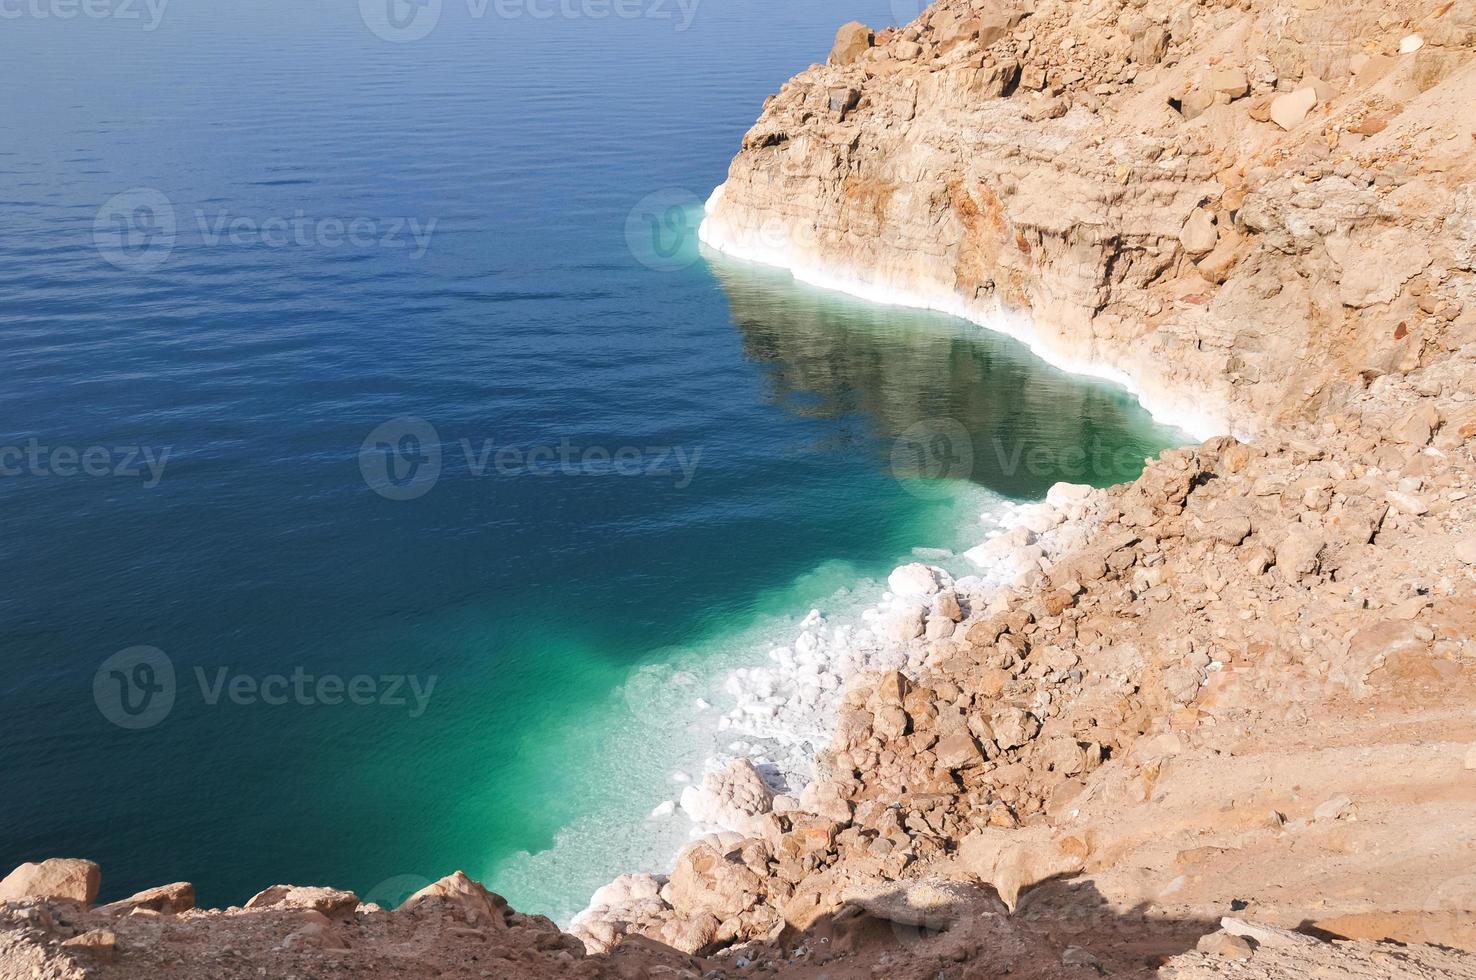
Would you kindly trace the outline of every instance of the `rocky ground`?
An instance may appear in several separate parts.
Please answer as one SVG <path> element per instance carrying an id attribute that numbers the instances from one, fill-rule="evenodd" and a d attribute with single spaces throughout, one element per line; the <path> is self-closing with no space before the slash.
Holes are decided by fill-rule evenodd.
<path id="1" fill-rule="evenodd" d="M 183 884 L 96 909 L 97 868 L 76 861 L 24 867 L 0 884 L 0 977 L 671 977 L 922 978 L 1130 976 L 1177 978 L 1476 977 L 1476 254 L 1476 3 L 1041 1 L 1033 7 L 944 0 L 901 31 L 843 27 L 831 58 L 784 85 L 747 138 L 703 232 L 713 244 L 978 317 L 1026 310 L 1044 352 L 1121 371 L 1158 409 L 1238 434 L 1162 455 L 1136 482 L 1099 491 L 1063 485 L 981 556 L 1013 572 L 1013 584 L 990 594 L 958 592 L 945 574 L 920 564 L 897 570 L 889 584 L 913 618 L 885 627 L 909 668 L 853 678 L 814 780 L 796 797 L 777 795 L 745 761 L 707 778 L 699 802 L 724 832 L 693 843 L 668 876 L 628 875 L 602 890 L 569 936 L 453 875 L 390 912 L 329 889 L 270 888 L 242 909 L 200 912 Z"/>

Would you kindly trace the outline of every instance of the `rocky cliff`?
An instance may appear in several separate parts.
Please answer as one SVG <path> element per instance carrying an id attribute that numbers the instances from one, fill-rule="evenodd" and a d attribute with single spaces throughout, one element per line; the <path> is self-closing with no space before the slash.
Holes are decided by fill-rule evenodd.
<path id="1" fill-rule="evenodd" d="M 944 0 L 904 29 L 877 32 L 849 24 L 830 59 L 789 81 L 767 103 L 710 207 L 703 238 L 724 251 L 785 266 L 816 282 L 954 312 L 1022 334 L 1051 359 L 1129 380 L 1154 410 L 1201 433 L 1257 434 L 1274 422 L 1313 418 L 1338 409 L 1373 378 L 1426 364 L 1476 337 L 1471 274 L 1476 217 L 1472 51 L 1476 12 L 1471 3 L 1233 2 L 1173 3 L 1045 0 L 1035 5 Z"/>
<path id="2" fill-rule="evenodd" d="M 334 890 L 276 886 L 238 910 L 198 911 L 185 884 L 94 909 L 97 868 L 78 861 L 23 867 L 0 883 L 0 977 L 208 977 L 304 976 L 973 978 L 978 977 L 1476 977 L 1476 224 L 1476 3 L 1042 1 L 1033 6 L 944 0 L 902 29 L 842 28 L 830 59 L 783 85 L 746 138 L 702 230 L 709 245 L 868 295 L 946 309 L 1024 337 L 1051 359 L 1129 381 L 1158 413 L 1216 438 L 1154 460 L 1137 482 L 1103 490 L 1064 485 L 979 552 L 1008 582 L 982 591 L 922 564 L 895 571 L 884 634 L 905 667 L 853 677 L 811 784 L 782 794 L 744 761 L 706 776 L 693 805 L 723 831 L 693 842 L 668 875 L 627 875 L 601 891 L 569 936 L 453 875 L 390 912 Z"/>

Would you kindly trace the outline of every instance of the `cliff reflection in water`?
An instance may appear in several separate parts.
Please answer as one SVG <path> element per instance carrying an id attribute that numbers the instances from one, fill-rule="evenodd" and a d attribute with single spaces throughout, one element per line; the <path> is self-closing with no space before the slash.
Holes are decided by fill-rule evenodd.
<path id="1" fill-rule="evenodd" d="M 1136 478 L 1146 458 L 1187 440 L 1181 432 L 1156 423 L 1127 391 L 1102 382 L 1065 373 L 1048 365 L 1015 340 L 943 314 L 872 304 L 796 282 L 787 272 L 735 260 L 706 249 L 708 264 L 728 299 L 747 356 L 767 366 L 771 399 L 789 412 L 827 419 L 856 418 L 856 437 L 869 439 L 888 465 L 915 475 L 967 478 L 1013 500 L 1039 499 L 1057 481 L 1107 485 Z"/>

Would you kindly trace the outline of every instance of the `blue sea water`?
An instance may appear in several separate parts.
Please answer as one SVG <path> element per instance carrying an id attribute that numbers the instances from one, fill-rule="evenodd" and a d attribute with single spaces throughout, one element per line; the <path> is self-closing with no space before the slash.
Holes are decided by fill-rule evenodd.
<path id="1" fill-rule="evenodd" d="M 1177 438 L 1116 388 L 1055 372 L 1015 343 L 938 315 L 877 307 L 799 286 L 782 273 L 702 253 L 695 240 L 696 205 L 717 183 L 767 93 L 826 52 L 839 22 L 893 23 L 899 15 L 886 0 L 590 3 L 356 0 L 89 4 L 31 0 L 0 17 L 0 82 L 7 93 L 0 157 L 0 563 L 0 867 L 56 855 L 100 860 L 105 898 L 173 880 L 195 881 L 203 904 L 235 904 L 274 882 L 330 883 L 387 901 L 458 867 L 486 880 L 525 910 L 567 918 L 603 880 L 646 859 L 644 813 L 672 794 L 671 771 L 722 747 L 643 703 L 642 667 L 723 668 L 757 655 L 814 606 L 874 600 L 866 585 L 919 547 L 955 548 L 979 539 L 978 514 L 1003 500 L 1035 500 L 1056 480 L 1114 483 Z M 941 470 L 897 464 L 948 439 Z"/>

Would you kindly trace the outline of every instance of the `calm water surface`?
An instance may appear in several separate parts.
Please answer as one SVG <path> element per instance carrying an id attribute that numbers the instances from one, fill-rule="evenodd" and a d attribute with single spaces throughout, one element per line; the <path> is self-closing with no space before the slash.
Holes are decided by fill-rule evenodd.
<path id="1" fill-rule="evenodd" d="M 353 0 L 178 3 L 153 17 L 0 20 L 0 82 L 7 93 L 0 153 L 0 562 L 0 866 L 62 854 L 99 859 L 107 898 L 171 880 L 195 881 L 203 904 L 238 903 L 273 882 L 333 883 L 385 901 L 458 867 L 487 879 L 525 909 L 567 917 L 601 881 L 641 860 L 641 815 L 671 793 L 670 767 L 712 750 L 690 729 L 666 730 L 625 683 L 642 664 L 733 662 L 839 589 L 885 572 L 914 547 L 966 544 L 992 501 L 1037 498 L 1055 479 L 1118 481 L 1174 439 L 1117 390 L 1053 372 L 1016 345 L 938 316 L 874 307 L 796 286 L 784 274 L 697 253 L 689 207 L 714 187 L 766 94 L 825 52 L 840 21 L 891 22 L 886 0 L 715 2 L 667 18 L 499 17 L 495 8 L 448 0 L 428 37 L 395 43 L 376 36 Z M 894 449 L 929 441 L 939 418 L 961 426 L 973 455 L 954 483 L 896 478 Z"/>

